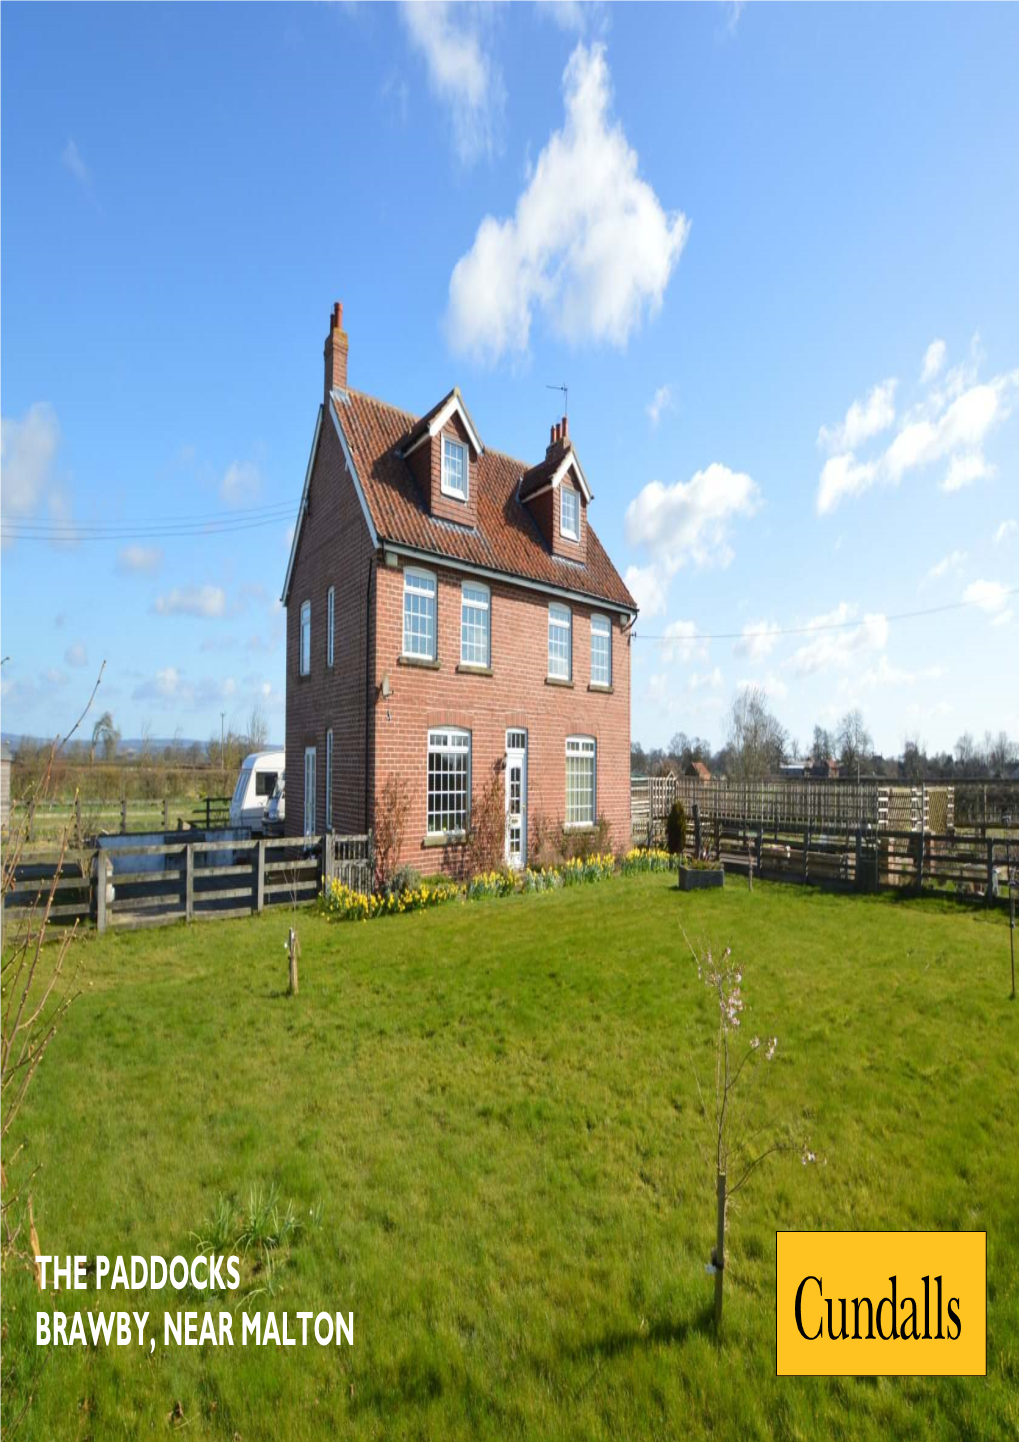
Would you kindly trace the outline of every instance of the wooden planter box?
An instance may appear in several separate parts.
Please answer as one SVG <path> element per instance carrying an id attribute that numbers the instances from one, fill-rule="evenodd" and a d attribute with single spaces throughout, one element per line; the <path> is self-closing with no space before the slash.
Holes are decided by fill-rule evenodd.
<path id="1" fill-rule="evenodd" d="M 690 891 L 718 887 L 722 887 L 724 883 L 724 872 L 722 868 L 714 869 L 693 868 L 680 864 L 678 870 L 678 888 L 683 891 Z"/>

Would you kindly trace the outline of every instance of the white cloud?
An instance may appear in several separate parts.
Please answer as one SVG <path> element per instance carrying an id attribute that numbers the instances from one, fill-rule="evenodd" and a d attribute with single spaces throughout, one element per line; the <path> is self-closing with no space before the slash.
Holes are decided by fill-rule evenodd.
<path id="1" fill-rule="evenodd" d="M 84 643 L 79 641 L 74 643 L 66 649 L 64 657 L 66 664 L 75 667 L 82 667 L 86 665 L 88 660 L 86 647 Z"/>
<path id="2" fill-rule="evenodd" d="M 188 679 L 185 673 L 174 665 L 156 669 L 155 674 L 136 685 L 131 699 L 154 703 L 166 710 L 195 709 L 232 702 L 237 694 L 237 684 L 232 677 L 203 677 L 196 683 Z"/>
<path id="3" fill-rule="evenodd" d="M 718 690 L 723 684 L 723 677 L 721 669 L 717 666 L 712 671 L 701 673 L 695 671 L 691 672 L 688 678 L 688 690 L 692 692 L 704 689 Z"/>
<path id="4" fill-rule="evenodd" d="M 540 307 L 555 330 L 569 342 L 608 341 L 622 347 L 647 313 L 656 313 L 689 231 L 688 222 L 682 212 L 666 213 L 650 185 L 638 175 L 638 159 L 619 125 L 610 121 L 610 78 L 603 45 L 576 46 L 563 76 L 566 117 L 564 128 L 550 136 L 519 197 L 514 216 L 501 221 L 489 214 L 481 221 L 471 249 L 457 262 L 450 280 L 447 325 L 450 343 L 456 350 L 493 362 L 506 352 L 526 352 L 534 312 Z"/>
<path id="5" fill-rule="evenodd" d="M 734 645 L 733 650 L 735 655 L 757 659 L 766 657 L 771 654 L 778 642 L 780 629 L 777 623 L 762 620 L 751 622 L 743 628 L 742 638 Z"/>
<path id="6" fill-rule="evenodd" d="M 497 148 L 499 126 L 505 102 L 505 89 L 499 69 L 483 45 L 481 28 L 486 16 L 484 7 L 445 3 L 409 3 L 402 5 L 402 15 L 413 44 L 425 57 L 431 90 L 450 111 L 456 155 L 467 166 Z"/>
<path id="7" fill-rule="evenodd" d="M 788 686 L 780 677 L 770 672 L 763 676 L 755 678 L 742 678 L 737 683 L 737 690 L 742 691 L 749 688 L 756 688 L 762 691 L 774 701 L 780 701 L 786 698 L 788 691 Z"/>
<path id="8" fill-rule="evenodd" d="M 821 473 L 816 504 L 819 514 L 825 514 L 833 510 L 844 496 L 858 495 L 872 486 L 877 478 L 877 467 L 872 463 L 857 463 L 852 453 L 832 457 L 826 462 Z"/>
<path id="9" fill-rule="evenodd" d="M 661 568 L 652 564 L 644 567 L 630 565 L 625 572 L 625 582 L 638 604 L 639 610 L 646 619 L 665 613 L 667 584 Z"/>
<path id="10" fill-rule="evenodd" d="M 664 411 L 672 410 L 674 406 L 671 386 L 667 383 L 657 388 L 652 399 L 646 407 L 646 411 L 651 420 L 653 426 L 657 426 Z"/>
<path id="11" fill-rule="evenodd" d="M 80 184 L 87 188 L 90 182 L 91 177 L 89 169 L 83 159 L 74 140 L 70 137 L 61 155 L 61 160 L 65 167 Z"/>
<path id="12" fill-rule="evenodd" d="M 789 664 L 798 675 L 803 676 L 831 668 L 842 669 L 859 662 L 862 654 L 884 651 L 888 636 L 888 621 L 882 613 L 866 614 L 860 622 L 856 622 L 857 607 L 842 601 L 834 611 L 817 616 L 808 622 L 808 627 L 818 632 L 794 652 Z"/>
<path id="13" fill-rule="evenodd" d="M 1014 520 L 1005 520 L 999 524 L 994 536 L 994 544 L 998 545 L 1010 536 L 1017 534 L 1017 522 Z"/>
<path id="14" fill-rule="evenodd" d="M 234 462 L 227 468 L 220 486 L 220 497 L 224 504 L 231 507 L 237 507 L 254 502 L 261 492 L 261 478 L 258 468 L 251 462 Z"/>
<path id="15" fill-rule="evenodd" d="M 894 398 L 897 380 L 890 378 L 873 387 L 865 401 L 855 400 L 849 408 L 842 423 L 832 427 L 822 426 L 819 431 L 818 443 L 833 452 L 854 451 L 864 442 L 888 429 L 895 420 Z"/>
<path id="16" fill-rule="evenodd" d="M 860 690 L 868 691 L 890 686 L 913 686 L 922 682 L 940 679 L 945 673 L 944 668 L 937 664 L 911 671 L 903 668 L 896 667 L 889 662 L 887 655 L 883 653 L 879 658 L 876 664 L 855 675 L 854 684 Z"/>
<path id="17" fill-rule="evenodd" d="M 118 569 L 128 573 L 151 573 L 157 570 L 162 562 L 163 552 L 159 546 L 148 547 L 133 543 L 119 549 L 117 561 Z"/>
<path id="18" fill-rule="evenodd" d="M 626 509 L 625 523 L 628 542 L 633 545 L 645 545 L 671 576 L 689 560 L 697 566 L 727 565 L 733 556 L 729 538 L 733 521 L 754 515 L 761 505 L 760 488 L 750 476 L 732 471 L 721 463 L 713 463 L 703 471 L 699 471 L 687 482 L 679 481 L 668 487 L 657 479 L 647 484 Z"/>
<path id="19" fill-rule="evenodd" d="M 550 19 L 563 31 L 580 35 L 585 33 L 588 27 L 601 14 L 601 6 L 589 0 L 585 4 L 580 0 L 536 0 L 536 9 L 539 14 Z"/>
<path id="20" fill-rule="evenodd" d="M 222 588 L 209 584 L 174 588 L 166 595 L 157 598 L 153 608 L 156 613 L 162 615 L 184 615 L 206 618 L 214 618 L 223 616 L 226 608 L 226 598 Z"/>
<path id="21" fill-rule="evenodd" d="M 955 455 L 951 458 L 948 473 L 940 484 L 940 489 L 948 494 L 967 487 L 982 479 L 988 478 L 994 474 L 994 467 L 988 464 L 982 454 L 978 453 L 966 455 Z"/>
<path id="22" fill-rule="evenodd" d="M 928 384 L 937 377 L 944 367 L 946 356 L 946 345 L 943 339 L 935 339 L 927 348 L 922 365 L 921 378 L 922 384 Z"/>
<path id="23" fill-rule="evenodd" d="M 990 615 L 996 615 L 1003 612 L 1006 608 L 1009 590 L 1006 586 L 999 582 L 984 580 L 977 580 L 968 585 L 964 591 L 962 599 L 966 603 L 974 605 Z"/>
<path id="24" fill-rule="evenodd" d="M 697 637 L 698 627 L 694 621 L 680 620 L 668 623 L 663 634 L 665 639 L 661 646 L 660 654 L 661 660 L 665 663 L 676 661 L 688 662 L 693 659 L 705 659 L 708 654 L 708 644 Z"/>
<path id="25" fill-rule="evenodd" d="M 925 581 L 933 581 L 943 578 L 950 572 L 959 573 L 967 559 L 967 551 L 954 550 L 943 557 L 928 570 L 925 577 Z"/>
<path id="26" fill-rule="evenodd" d="M 2 473 L 4 514 L 14 517 L 27 517 L 36 510 L 49 489 L 53 462 L 60 436 L 59 426 L 54 408 L 44 401 L 32 405 L 21 420 L 4 417 L 0 422 L 0 469 Z"/>
<path id="27" fill-rule="evenodd" d="M 893 379 L 873 389 L 866 403 L 854 402 L 841 427 L 820 429 L 819 440 L 835 451 L 820 473 L 816 504 L 819 515 L 833 511 L 843 498 L 861 494 L 879 482 L 896 486 L 910 472 L 948 461 L 948 468 L 939 485 L 944 492 L 954 492 L 994 473 L 982 450 L 988 435 L 1011 411 L 1018 382 L 1018 373 L 1002 374 L 982 383 L 977 377 L 982 356 L 976 337 L 968 360 L 951 369 L 937 385 L 933 383 L 942 366 L 931 373 L 928 393 L 903 416 L 898 430 L 888 447 L 870 456 L 858 457 L 859 446 L 888 426 L 895 419 L 891 404 Z"/>

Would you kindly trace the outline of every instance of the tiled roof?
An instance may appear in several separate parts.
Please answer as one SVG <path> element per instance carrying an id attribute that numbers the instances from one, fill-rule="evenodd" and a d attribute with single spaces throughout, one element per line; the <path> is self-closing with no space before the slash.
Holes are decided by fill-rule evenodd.
<path id="1" fill-rule="evenodd" d="M 354 390 L 332 398 L 378 537 L 389 541 L 505 574 L 580 593 L 637 611 L 636 603 L 589 524 L 585 564 L 554 558 L 528 508 L 518 498 L 518 484 L 528 465 L 487 447 L 477 464 L 477 525 L 470 529 L 432 517 L 402 451 L 413 428 L 421 426 L 417 417 Z"/>

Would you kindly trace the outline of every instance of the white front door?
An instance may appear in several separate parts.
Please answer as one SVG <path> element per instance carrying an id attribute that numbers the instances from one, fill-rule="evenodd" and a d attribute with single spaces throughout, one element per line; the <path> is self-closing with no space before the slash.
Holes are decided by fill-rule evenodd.
<path id="1" fill-rule="evenodd" d="M 304 754 L 304 835 L 309 836 L 315 834 L 316 808 L 316 747 L 307 747 Z"/>
<path id="2" fill-rule="evenodd" d="M 522 729 L 509 729 L 506 734 L 506 860 L 510 868 L 521 869 L 525 866 L 527 857 L 527 731 Z"/>

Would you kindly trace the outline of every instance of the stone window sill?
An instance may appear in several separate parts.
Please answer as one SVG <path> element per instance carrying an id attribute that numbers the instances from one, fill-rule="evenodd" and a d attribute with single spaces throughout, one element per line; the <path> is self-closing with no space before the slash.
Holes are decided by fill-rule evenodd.
<path id="1" fill-rule="evenodd" d="M 469 837 L 464 833 L 449 833 L 441 835 L 426 835 L 422 842 L 422 849 L 429 849 L 467 846 Z"/>
<path id="2" fill-rule="evenodd" d="M 401 655 L 397 659 L 397 665 L 423 669 L 436 670 L 440 670 L 440 665 L 438 659 L 434 660 L 430 660 L 423 658 Z"/>
<path id="3" fill-rule="evenodd" d="M 613 686 L 596 683 L 590 683 L 587 688 L 589 692 L 608 694 L 613 694 Z"/>
<path id="4" fill-rule="evenodd" d="M 573 689 L 574 684 L 572 680 L 548 676 L 545 679 L 545 685 L 550 686 Z"/>
<path id="5" fill-rule="evenodd" d="M 466 663 L 460 663 L 455 668 L 457 673 L 462 674 L 491 677 L 494 673 L 490 666 L 483 666 Z"/>

